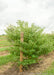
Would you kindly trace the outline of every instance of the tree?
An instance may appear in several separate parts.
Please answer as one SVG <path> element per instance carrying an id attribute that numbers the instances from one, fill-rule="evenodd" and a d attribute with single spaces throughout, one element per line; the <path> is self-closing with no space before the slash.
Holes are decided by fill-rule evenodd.
<path id="1" fill-rule="evenodd" d="M 28 23 L 29 22 L 23 22 L 25 21 L 18 20 L 17 22 L 17 26 L 13 26 L 13 25 L 8 26 L 6 30 L 5 29 L 7 36 L 8 40 L 12 43 L 14 47 L 12 48 L 11 53 L 15 55 L 16 57 L 16 62 L 18 62 L 18 65 L 22 64 L 23 66 L 27 66 L 34 63 L 38 63 L 37 62 L 39 56 L 44 54 L 48 54 L 48 52 L 50 52 L 52 48 L 52 44 L 50 40 L 48 39 L 47 35 L 43 33 L 44 28 L 42 28 L 38 26 L 36 26 L 33 22 L 29 28 Z M 23 44 L 20 40 L 20 34 L 22 30 L 24 33 L 24 41 Z M 20 50 L 24 51 L 23 52 L 23 56 L 24 56 L 23 62 L 20 62 L 19 58 L 20 60 Z"/>

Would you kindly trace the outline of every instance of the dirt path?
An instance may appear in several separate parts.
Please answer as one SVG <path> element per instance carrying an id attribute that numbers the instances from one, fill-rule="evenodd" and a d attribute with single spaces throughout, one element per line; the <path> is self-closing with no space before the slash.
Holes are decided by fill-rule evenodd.
<path id="1" fill-rule="evenodd" d="M 40 73 L 46 69 L 50 66 L 51 66 L 52 62 L 54 62 L 54 52 L 49 53 L 47 56 L 42 56 L 38 58 L 42 58 L 44 59 L 40 61 L 39 64 L 35 64 L 30 66 L 28 70 L 24 70 L 24 73 L 22 75 L 36 75 L 34 74 L 39 75 L 36 73 Z M 6 66 L 5 64 L 5 68 L 3 65 L 1 69 L 0 67 L 0 75 L 21 75 L 19 73 L 20 72 L 15 69 L 17 68 L 12 66 L 12 68 L 8 63 Z M 7 69 L 6 70 L 6 68 L 7 68 Z"/>
<path id="2" fill-rule="evenodd" d="M 0 41 L 6 41 L 8 39 L 0 39 Z"/>
<path id="3" fill-rule="evenodd" d="M 54 51 L 50 53 L 46 56 L 43 56 L 39 57 L 44 59 L 40 61 L 38 65 L 33 65 L 35 66 L 34 69 L 36 69 L 32 72 L 36 71 L 34 72 L 40 72 L 38 73 L 42 72 L 50 66 L 51 66 L 52 62 L 54 62 Z"/>
<path id="4" fill-rule="evenodd" d="M 8 63 L 8 64 L 1 66 L 0 67 L 0 73 L 2 73 L 8 70 L 8 68 L 12 67 L 11 66 L 11 63 Z"/>
<path id="5" fill-rule="evenodd" d="M 1 48 L 10 47 L 8 46 L 3 46 L 5 47 L 0 47 Z"/>
<path id="6" fill-rule="evenodd" d="M 7 51 L 1 51 L 0 54 L 0 56 L 3 56 L 11 54 Z"/>

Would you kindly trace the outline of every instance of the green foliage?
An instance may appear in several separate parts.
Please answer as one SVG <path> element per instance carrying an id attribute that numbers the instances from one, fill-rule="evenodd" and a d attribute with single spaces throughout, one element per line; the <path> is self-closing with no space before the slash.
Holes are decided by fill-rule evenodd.
<path id="1" fill-rule="evenodd" d="M 53 43 L 51 44 L 53 47 L 53 51 L 54 49 L 54 32 L 50 33 L 52 34 L 47 34 L 48 38 L 49 40 L 50 38 L 50 43 Z"/>
<path id="2" fill-rule="evenodd" d="M 50 52 L 52 48 L 52 42 L 49 40 L 47 35 L 43 33 L 44 28 L 43 28 L 36 26 L 33 22 L 32 25 L 29 27 L 27 22 L 22 21 L 18 20 L 17 22 L 17 26 L 15 26 L 11 25 L 7 27 L 7 30 L 5 30 L 7 35 L 8 40 L 12 43 L 14 47 L 12 47 L 11 53 L 16 56 L 18 56 L 18 60 L 17 61 L 19 66 L 21 64 L 25 66 L 30 65 L 34 63 L 37 63 L 38 62 L 38 58 L 39 56 L 44 54 L 48 54 L 48 52 Z M 20 33 L 23 32 L 24 34 L 24 39 L 23 44 L 20 40 Z M 20 62 L 20 50 L 22 50 L 24 59 L 23 58 L 23 62 Z"/>

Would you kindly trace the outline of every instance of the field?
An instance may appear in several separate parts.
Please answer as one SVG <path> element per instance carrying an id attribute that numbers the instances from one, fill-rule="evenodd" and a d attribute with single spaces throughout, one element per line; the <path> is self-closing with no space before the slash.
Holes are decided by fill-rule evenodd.
<path id="1" fill-rule="evenodd" d="M 6 64 L 11 61 L 13 61 L 11 60 L 15 57 L 11 55 L 10 55 L 9 51 L 11 46 L 13 46 L 7 41 L 6 36 L 0 36 L 0 66 Z"/>
<path id="2" fill-rule="evenodd" d="M 10 75 L 17 75 L 17 72 L 14 70 L 16 70 L 14 66 L 14 68 L 10 66 L 14 65 L 12 64 L 15 58 L 14 56 L 9 53 L 10 47 L 12 46 L 10 42 L 7 41 L 6 36 L 0 36 L 0 72 L 1 74 L 0 75 L 8 75 L 6 74 Z M 50 53 L 46 56 L 42 56 L 40 58 L 42 57 L 44 59 L 42 60 L 41 60 L 39 64 L 36 64 L 32 66 L 29 67 L 31 68 L 27 71 L 28 72 L 26 73 L 31 72 L 31 74 L 32 75 L 54 75 L 54 51 Z M 27 73 L 22 74 L 24 75 Z M 29 75 L 30 75 L 30 73 L 28 74 Z M 26 72 L 26 71 L 25 70 L 25 72 Z M 35 72 L 35 73 L 34 74 L 34 72 Z M 11 74 L 9 74 L 9 73 L 10 73 Z"/>

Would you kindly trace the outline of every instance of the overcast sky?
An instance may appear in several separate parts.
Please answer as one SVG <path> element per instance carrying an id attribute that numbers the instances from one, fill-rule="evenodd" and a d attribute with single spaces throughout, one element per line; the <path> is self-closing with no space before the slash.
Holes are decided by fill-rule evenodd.
<path id="1" fill-rule="evenodd" d="M 4 31 L 4 30 L 8 24 L 14 24 L 15 25 L 17 20 L 22 20 L 30 22 L 28 23 L 33 23 L 33 22 L 37 25 L 41 26 L 42 27 L 46 27 L 45 32 L 50 33 L 52 31 L 54 31 L 54 0 L 0 0 L 0 34 L 6 33 Z"/>

